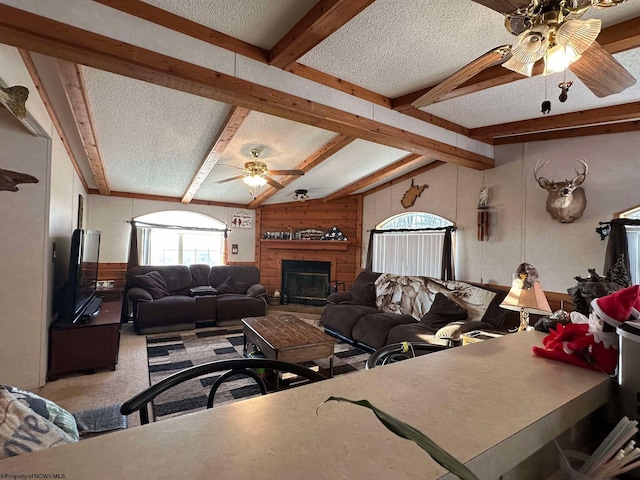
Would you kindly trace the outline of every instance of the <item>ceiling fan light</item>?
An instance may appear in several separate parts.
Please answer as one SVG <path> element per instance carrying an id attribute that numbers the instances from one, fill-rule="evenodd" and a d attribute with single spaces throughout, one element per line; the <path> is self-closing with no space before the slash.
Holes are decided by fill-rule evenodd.
<path id="1" fill-rule="evenodd" d="M 506 62 L 502 64 L 502 66 L 513 71 L 529 77 L 532 75 L 533 63 L 528 63 L 522 62 L 512 57 Z"/>
<path id="2" fill-rule="evenodd" d="M 511 51 L 512 57 L 523 63 L 533 63 L 542 58 L 547 50 L 549 43 L 549 34 L 550 30 L 548 26 L 544 25 L 538 25 L 519 35 L 513 45 Z"/>
<path id="3" fill-rule="evenodd" d="M 575 52 L 570 46 L 555 45 L 555 46 L 548 50 L 545 60 L 545 66 L 544 75 L 562 72 L 568 68 L 570 64 L 574 62 L 580 58 L 580 55 Z"/>
<path id="4" fill-rule="evenodd" d="M 267 181 L 264 177 L 256 175 L 253 175 L 249 176 L 245 176 L 243 179 L 244 183 L 253 188 L 257 188 L 262 186 L 266 184 L 268 182 Z"/>
<path id="5" fill-rule="evenodd" d="M 557 44 L 569 47 L 574 51 L 576 55 L 580 55 L 592 45 L 601 31 L 601 19 L 590 19 L 588 20 L 570 20 L 565 22 L 557 31 L 555 39 Z"/>

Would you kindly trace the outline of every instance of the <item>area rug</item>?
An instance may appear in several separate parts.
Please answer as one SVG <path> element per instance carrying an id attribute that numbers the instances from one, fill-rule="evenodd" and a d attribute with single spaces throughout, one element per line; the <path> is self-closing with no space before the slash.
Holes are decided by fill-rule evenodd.
<path id="1" fill-rule="evenodd" d="M 188 367 L 216 360 L 223 360 L 242 357 L 243 339 L 242 326 L 237 327 L 217 327 L 165 334 L 147 335 L 147 349 L 150 384 L 154 384 L 169 375 Z M 223 372 L 218 372 L 214 374 L 187 381 L 159 395 L 153 402 L 153 412 L 157 421 L 179 415 L 205 409 L 210 387 Z M 215 398 L 214 408 L 223 404 L 259 395 L 259 389 L 253 380 L 242 377 L 232 377 L 219 388 Z M 335 348 L 334 367 L 334 376 L 341 375 L 363 369 L 369 354 L 346 343 L 337 343 Z M 322 373 L 327 373 L 329 369 L 329 358 L 301 364 Z M 321 329 L 317 315 L 308 315 L 297 314 L 296 316 Z"/>

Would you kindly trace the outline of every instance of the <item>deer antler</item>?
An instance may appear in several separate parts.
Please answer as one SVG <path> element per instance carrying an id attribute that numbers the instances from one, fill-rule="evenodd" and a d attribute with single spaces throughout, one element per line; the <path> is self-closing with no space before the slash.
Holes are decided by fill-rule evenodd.
<path id="1" fill-rule="evenodd" d="M 540 158 L 536 161 L 536 163 L 534 167 L 534 178 L 542 187 L 542 182 L 548 182 L 548 180 L 544 177 L 538 177 L 538 171 L 545 167 L 548 163 L 548 159 L 543 165 L 539 166 Z"/>
<path id="2" fill-rule="evenodd" d="M 582 157 L 578 157 L 577 160 L 582 164 L 584 168 L 582 173 L 578 172 L 577 168 L 576 171 L 577 175 L 572 181 L 572 182 L 576 180 L 578 177 L 582 176 L 586 177 L 588 172 L 588 166 L 586 162 L 586 158 Z"/>

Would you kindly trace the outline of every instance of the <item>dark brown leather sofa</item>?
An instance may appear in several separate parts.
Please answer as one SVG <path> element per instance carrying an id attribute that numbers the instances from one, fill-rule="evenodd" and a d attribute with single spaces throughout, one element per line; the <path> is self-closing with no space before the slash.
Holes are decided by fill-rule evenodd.
<path id="1" fill-rule="evenodd" d="M 463 333 L 478 329 L 506 331 L 518 323 L 517 312 L 511 312 L 499 307 L 507 292 L 460 282 L 453 282 L 442 285 L 439 280 L 426 277 L 412 277 L 422 282 L 423 288 L 432 302 L 429 311 L 417 318 L 412 314 L 384 311 L 379 307 L 384 301 L 376 296 L 376 282 L 382 274 L 377 272 L 362 271 L 348 292 L 339 292 L 330 294 L 321 316 L 321 321 L 327 333 L 341 340 L 371 352 L 390 344 L 406 341 L 411 342 L 423 342 L 448 346 Z M 458 297 L 465 288 L 469 290 L 478 289 L 481 296 L 486 290 L 486 305 L 474 306 L 475 312 L 471 315 L 462 307 L 468 305 Z M 393 300 L 386 299 L 388 309 L 392 309 L 403 302 L 402 295 L 397 295 L 401 288 L 389 295 Z"/>
<path id="2" fill-rule="evenodd" d="M 200 265 L 138 266 L 130 268 L 126 274 L 125 301 L 130 302 L 134 326 L 137 333 L 144 334 L 191 329 L 198 327 L 221 325 L 236 323 L 243 317 L 266 315 L 266 288 L 260 284 L 260 271 L 254 266 L 211 266 Z"/>

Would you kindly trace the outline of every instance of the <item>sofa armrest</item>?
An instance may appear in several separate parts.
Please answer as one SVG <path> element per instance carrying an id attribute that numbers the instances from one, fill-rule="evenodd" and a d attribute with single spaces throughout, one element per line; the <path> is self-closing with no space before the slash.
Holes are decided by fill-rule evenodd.
<path id="1" fill-rule="evenodd" d="M 127 294 L 128 298 L 132 301 L 138 302 L 143 301 L 152 301 L 153 299 L 152 295 L 146 290 L 140 287 L 132 287 Z"/>
<path id="2" fill-rule="evenodd" d="M 495 326 L 491 323 L 479 321 L 455 321 L 439 329 L 435 334 L 436 338 L 448 337 L 454 339 L 458 338 L 461 334 L 476 330 L 486 329 L 490 330 L 494 330 Z"/>
<path id="3" fill-rule="evenodd" d="M 257 298 L 266 294 L 267 290 L 263 285 L 259 284 L 252 284 L 248 289 L 246 293 L 248 296 L 255 297 Z"/>
<path id="4" fill-rule="evenodd" d="M 328 303 L 336 304 L 340 304 L 349 302 L 353 300 L 351 293 L 347 292 L 335 292 L 330 294 L 327 298 Z"/>

